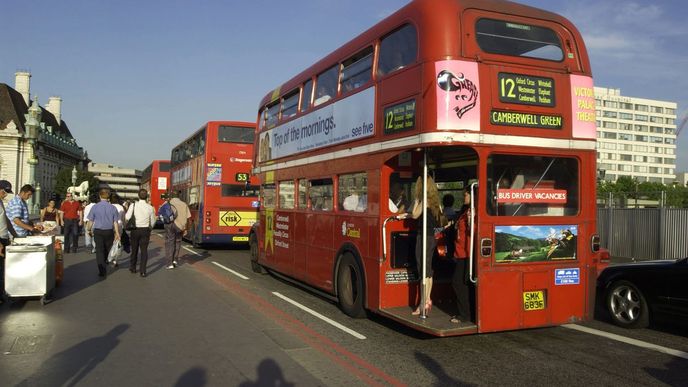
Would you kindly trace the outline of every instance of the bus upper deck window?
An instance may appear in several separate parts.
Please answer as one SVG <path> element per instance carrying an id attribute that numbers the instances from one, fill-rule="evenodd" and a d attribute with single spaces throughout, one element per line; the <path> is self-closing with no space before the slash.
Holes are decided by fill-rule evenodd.
<path id="1" fill-rule="evenodd" d="M 368 83 L 372 77 L 371 71 L 372 65 L 372 56 L 373 50 L 371 46 L 365 50 L 348 59 L 342 63 L 341 88 L 343 92 L 354 90 Z"/>
<path id="2" fill-rule="evenodd" d="M 544 27 L 491 19 L 479 19 L 476 24 L 476 39 L 480 48 L 487 53 L 533 58 L 554 61 L 561 61 L 564 57 L 561 40 L 555 32 L 551 29 Z"/>
<path id="3" fill-rule="evenodd" d="M 274 104 L 270 106 L 267 108 L 266 119 L 266 126 L 267 128 L 271 128 L 275 126 L 277 124 L 278 120 L 279 109 L 280 107 L 279 103 L 274 103 Z"/>
<path id="4" fill-rule="evenodd" d="M 378 75 L 385 75 L 401 69 L 415 62 L 417 55 L 417 36 L 415 26 L 408 24 L 393 32 L 381 40 L 380 45 L 378 67 Z"/>
<path id="5" fill-rule="evenodd" d="M 283 98 L 281 112 L 281 119 L 287 119 L 295 115 L 297 111 L 297 108 L 299 97 L 298 89 Z"/>
<path id="6" fill-rule="evenodd" d="M 312 91 L 313 87 L 313 81 L 310 79 L 304 83 L 301 101 L 301 107 L 300 111 L 302 112 L 306 111 L 310 108 L 311 104 Z"/>
<path id="7" fill-rule="evenodd" d="M 337 92 L 338 70 L 338 66 L 334 66 L 317 76 L 316 89 L 314 106 L 317 106 L 328 101 L 336 96 Z"/>

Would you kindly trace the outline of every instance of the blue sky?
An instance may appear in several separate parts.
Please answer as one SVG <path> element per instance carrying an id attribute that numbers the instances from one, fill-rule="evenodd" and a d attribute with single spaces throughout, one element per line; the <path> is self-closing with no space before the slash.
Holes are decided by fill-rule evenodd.
<path id="1" fill-rule="evenodd" d="M 62 115 L 80 144 L 94 161 L 142 169 L 153 159 L 169 158 L 170 149 L 208 120 L 223 119 L 254 121 L 258 103 L 266 93 L 405 4 L 406 0 L 292 0 L 288 1 L 174 0 L 60 0 L 0 0 L 0 9 L 3 27 L 0 35 L 0 81 L 14 87 L 14 73 L 19 69 L 32 71 L 31 91 L 43 106 L 51 95 L 62 96 Z M 683 0 L 633 1 L 601 0 L 523 0 L 519 2 L 565 15 L 580 29 L 588 47 L 596 86 L 620 88 L 623 95 L 679 102 L 679 119 L 688 111 L 688 24 L 685 20 L 688 10 Z M 688 171 L 688 128 L 679 138 L 678 171 Z"/>

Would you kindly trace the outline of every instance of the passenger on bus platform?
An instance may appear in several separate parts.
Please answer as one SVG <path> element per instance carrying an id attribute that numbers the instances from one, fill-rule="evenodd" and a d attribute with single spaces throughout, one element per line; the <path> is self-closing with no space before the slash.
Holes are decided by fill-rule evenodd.
<path id="1" fill-rule="evenodd" d="M 392 184 L 390 188 L 389 208 L 390 212 L 395 213 L 402 213 L 406 212 L 408 205 L 405 196 L 404 191 L 402 188 L 401 184 L 397 182 Z"/>
<path id="2" fill-rule="evenodd" d="M 452 287 L 455 293 L 457 302 L 458 315 L 452 317 L 450 321 L 455 324 L 459 324 L 472 321 L 472 308 L 469 299 L 469 283 L 468 260 L 470 256 L 471 195 L 467 189 L 464 193 L 464 203 L 460 211 L 456 224 L 456 234 L 454 250 L 454 257 L 456 262 L 452 279 Z"/>
<path id="3" fill-rule="evenodd" d="M 456 212 L 453 207 L 454 203 L 454 198 L 452 194 L 445 194 L 442 199 L 443 211 L 444 216 L 446 217 L 448 221 L 452 221 L 456 220 Z"/>
<path id="4" fill-rule="evenodd" d="M 410 217 L 418 220 L 415 254 L 418 272 L 422 274 L 423 254 L 423 214 L 424 210 L 429 210 L 427 218 L 426 230 L 425 235 L 426 239 L 425 262 L 425 277 L 423 281 L 425 284 L 425 292 L 424 299 L 421 297 L 418 307 L 411 314 L 419 316 L 422 303 L 425 303 L 425 314 L 429 313 L 432 307 L 432 301 L 430 297 L 433 283 L 432 259 L 436 248 L 435 234 L 436 230 L 443 228 L 443 217 L 438 188 L 431 176 L 428 176 L 426 180 L 427 200 L 427 208 L 423 209 L 423 190 L 422 177 L 419 176 L 416 182 L 414 202 Z"/>

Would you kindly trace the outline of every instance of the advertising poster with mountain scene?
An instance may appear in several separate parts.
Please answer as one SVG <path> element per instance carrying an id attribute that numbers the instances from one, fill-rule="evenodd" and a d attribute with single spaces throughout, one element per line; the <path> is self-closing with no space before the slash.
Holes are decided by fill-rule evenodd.
<path id="1" fill-rule="evenodd" d="M 537 226 L 527 225 L 529 226 L 495 226 L 495 257 L 497 262 L 506 263 L 532 262 L 556 260 L 576 260 L 577 230 L 577 225 L 559 225 Z"/>

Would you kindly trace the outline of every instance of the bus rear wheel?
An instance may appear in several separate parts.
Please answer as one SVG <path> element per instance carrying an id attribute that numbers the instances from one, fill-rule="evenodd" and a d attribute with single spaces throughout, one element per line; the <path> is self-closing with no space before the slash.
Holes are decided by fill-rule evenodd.
<path id="1" fill-rule="evenodd" d="M 261 274 L 265 274 L 266 272 L 264 267 L 258 263 L 258 243 L 257 238 L 255 233 L 251 233 L 249 237 L 250 258 L 251 262 L 251 267 L 253 272 Z"/>
<path id="2" fill-rule="evenodd" d="M 339 301 L 339 305 L 342 311 L 349 316 L 355 318 L 362 318 L 366 317 L 364 306 L 364 292 L 362 271 L 359 265 L 351 253 L 345 253 L 341 259 L 337 273 L 337 293 Z"/>

